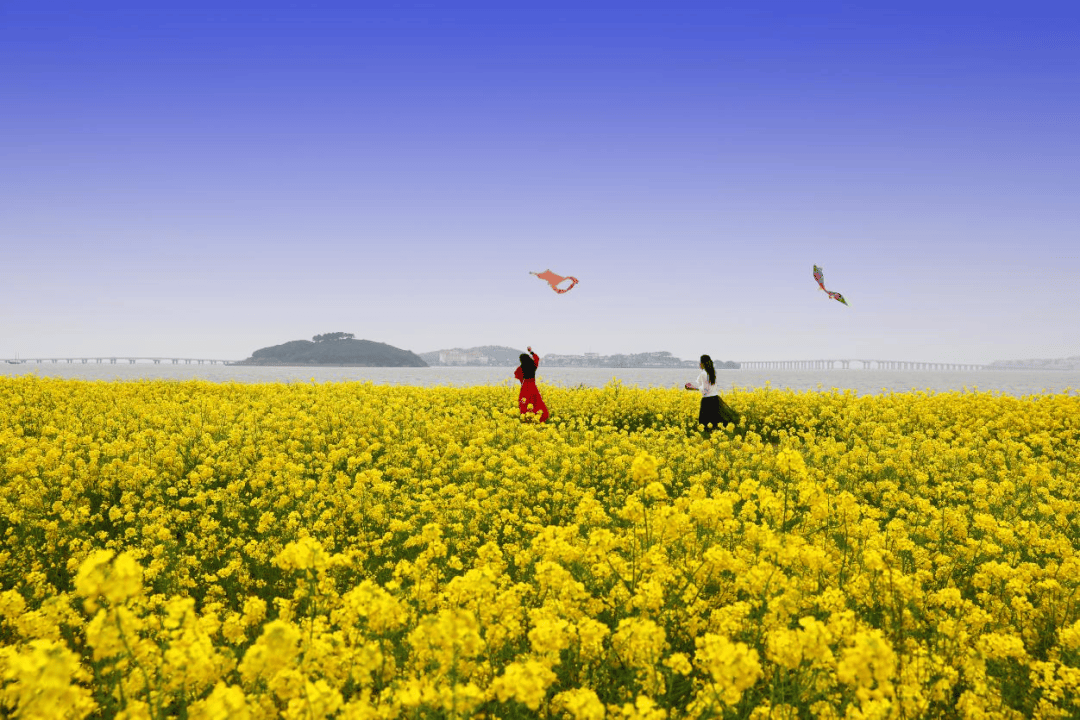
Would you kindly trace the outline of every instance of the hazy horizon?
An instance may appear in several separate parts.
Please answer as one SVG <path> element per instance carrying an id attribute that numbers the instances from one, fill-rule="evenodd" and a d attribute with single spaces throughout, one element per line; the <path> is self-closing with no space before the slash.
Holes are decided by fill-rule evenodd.
<path id="1" fill-rule="evenodd" d="M 178 359 L 226 361 L 235 362 L 249 359 L 253 353 L 266 348 L 257 348 L 243 357 L 229 357 L 206 355 L 171 355 L 153 356 L 134 353 L 122 354 L 112 353 L 92 355 L 69 355 L 37 356 L 17 355 L 0 357 L 0 360 L 17 359 L 31 361 L 42 359 L 87 359 L 92 360 L 103 359 L 115 359 L 122 362 L 130 358 L 138 358 L 145 361 L 154 358 L 163 360 Z M 941 363 L 952 362 L 930 357 L 905 359 L 892 357 L 846 356 L 784 358 L 732 358 L 718 356 L 713 358 L 715 362 L 743 361 L 781 361 L 785 360 L 802 361 L 814 360 L 893 361 L 904 360 L 912 362 Z M 490 343 L 473 346 L 455 346 L 425 350 L 413 350 L 409 348 L 398 348 L 420 356 L 447 351 L 468 351 L 486 347 L 510 348 L 516 351 L 524 349 Z M 666 352 L 681 360 L 688 361 L 696 361 L 698 356 L 684 357 L 661 348 L 635 350 L 619 353 L 596 352 L 601 357 L 609 357 L 621 355 L 637 355 Z M 989 362 L 1004 361 L 1079 360 L 1080 356 L 1054 358 L 996 358 Z M 539 355 L 553 355 L 575 357 L 582 357 L 585 353 L 561 351 L 557 347 Z M 358 340 L 372 340 L 369 338 L 354 338 Z M 984 366 L 990 363 L 971 363 Z M 296 338 L 293 340 L 303 340 L 306 338 Z"/>
<path id="2" fill-rule="evenodd" d="M 48 3 L 13 0 L 0 4 L 0 212 L 0 357 L 160 356 L 241 359 L 260 348 L 336 330 L 415 352 L 496 344 L 566 354 L 667 351 L 686 360 L 704 353 L 729 361 L 858 358 L 964 363 L 1080 356 L 1080 138 L 1073 127 L 1080 110 L 1080 8 L 1063 4 L 898 4 L 891 9 L 851 7 L 849 3 L 730 3 L 706 9 L 681 3 L 548 3 L 537 5 L 314 2 L 302 10 L 284 2 Z M 546 270 L 580 279 L 574 290 L 558 295 L 530 273 Z M 824 296 L 810 274 L 815 263 L 848 307 Z"/>

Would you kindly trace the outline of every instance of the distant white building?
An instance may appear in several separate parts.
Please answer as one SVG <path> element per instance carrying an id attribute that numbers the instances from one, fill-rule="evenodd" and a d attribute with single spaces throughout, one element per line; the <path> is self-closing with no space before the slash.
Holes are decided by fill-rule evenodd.
<path id="1" fill-rule="evenodd" d="M 468 365 L 487 364 L 490 362 L 490 358 L 478 351 L 443 350 L 439 354 L 439 362 L 448 365 Z"/>
<path id="2" fill-rule="evenodd" d="M 447 364 L 465 364 L 467 359 L 466 353 L 459 351 L 440 351 L 439 358 L 440 363 Z"/>

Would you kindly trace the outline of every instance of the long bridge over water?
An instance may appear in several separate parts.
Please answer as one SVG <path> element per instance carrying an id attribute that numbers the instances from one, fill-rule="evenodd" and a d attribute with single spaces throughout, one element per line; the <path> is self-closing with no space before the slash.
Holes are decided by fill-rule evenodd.
<path id="1" fill-rule="evenodd" d="M 1031 368 L 963 363 L 924 362 L 870 359 L 822 359 L 818 360 L 754 361 L 740 361 L 740 369 L 758 370 L 763 369 L 852 369 L 853 362 L 860 364 L 854 369 L 861 369 L 919 371 L 965 371 L 982 370 L 1027 369 Z"/>
<path id="2" fill-rule="evenodd" d="M 16 358 L 0 360 L 10 364 L 27 364 L 31 363 L 42 364 L 49 363 L 88 364 L 92 363 L 99 364 L 114 364 L 125 362 L 133 364 L 137 362 L 159 364 L 163 363 L 180 364 L 221 364 L 225 365 L 237 363 L 239 361 L 217 359 L 195 358 L 140 357 L 128 356 L 121 356 L 111 357 L 105 356 L 103 357 L 49 358 Z"/>

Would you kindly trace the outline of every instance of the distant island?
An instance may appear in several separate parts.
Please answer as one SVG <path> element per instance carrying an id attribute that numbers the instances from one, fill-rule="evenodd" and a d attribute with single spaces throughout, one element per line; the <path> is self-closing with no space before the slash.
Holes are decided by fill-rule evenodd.
<path id="1" fill-rule="evenodd" d="M 429 365 L 415 353 L 382 343 L 366 340 L 357 340 L 352 333 L 338 333 L 317 334 L 312 340 L 296 340 L 256 350 L 251 357 L 235 364 L 242 365 L 344 366 L 365 367 L 425 367 Z"/>
<path id="2" fill-rule="evenodd" d="M 603 355 L 588 353 L 581 355 L 557 354 L 541 354 L 543 367 L 650 368 L 698 368 L 698 360 L 682 360 L 665 351 L 655 351 L 647 353 Z M 525 350 L 502 346 L 480 346 L 466 349 L 456 348 L 419 353 L 421 357 L 431 366 L 502 366 L 513 367 L 518 364 L 520 354 Z M 739 363 L 732 361 L 713 361 L 716 369 L 739 369 Z"/>

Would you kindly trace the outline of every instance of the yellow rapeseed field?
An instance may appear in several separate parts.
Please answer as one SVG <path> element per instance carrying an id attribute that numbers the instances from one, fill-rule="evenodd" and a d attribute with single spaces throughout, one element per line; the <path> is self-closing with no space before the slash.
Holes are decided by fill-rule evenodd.
<path id="1" fill-rule="evenodd" d="M 391 387 L 368 384 L 222 384 L 203 382 L 84 382 L 27 376 L 0 379 L 0 714 L 20 718 L 534 718 L 1062 718 L 1080 715 L 1080 397 L 1066 393 L 1018 398 L 979 392 L 857 395 L 850 392 L 737 391 L 724 397 L 743 417 L 743 426 L 705 434 L 696 427 L 698 393 L 610 385 L 602 389 L 541 387 L 553 415 L 547 426 L 521 421 L 514 387 Z"/>

